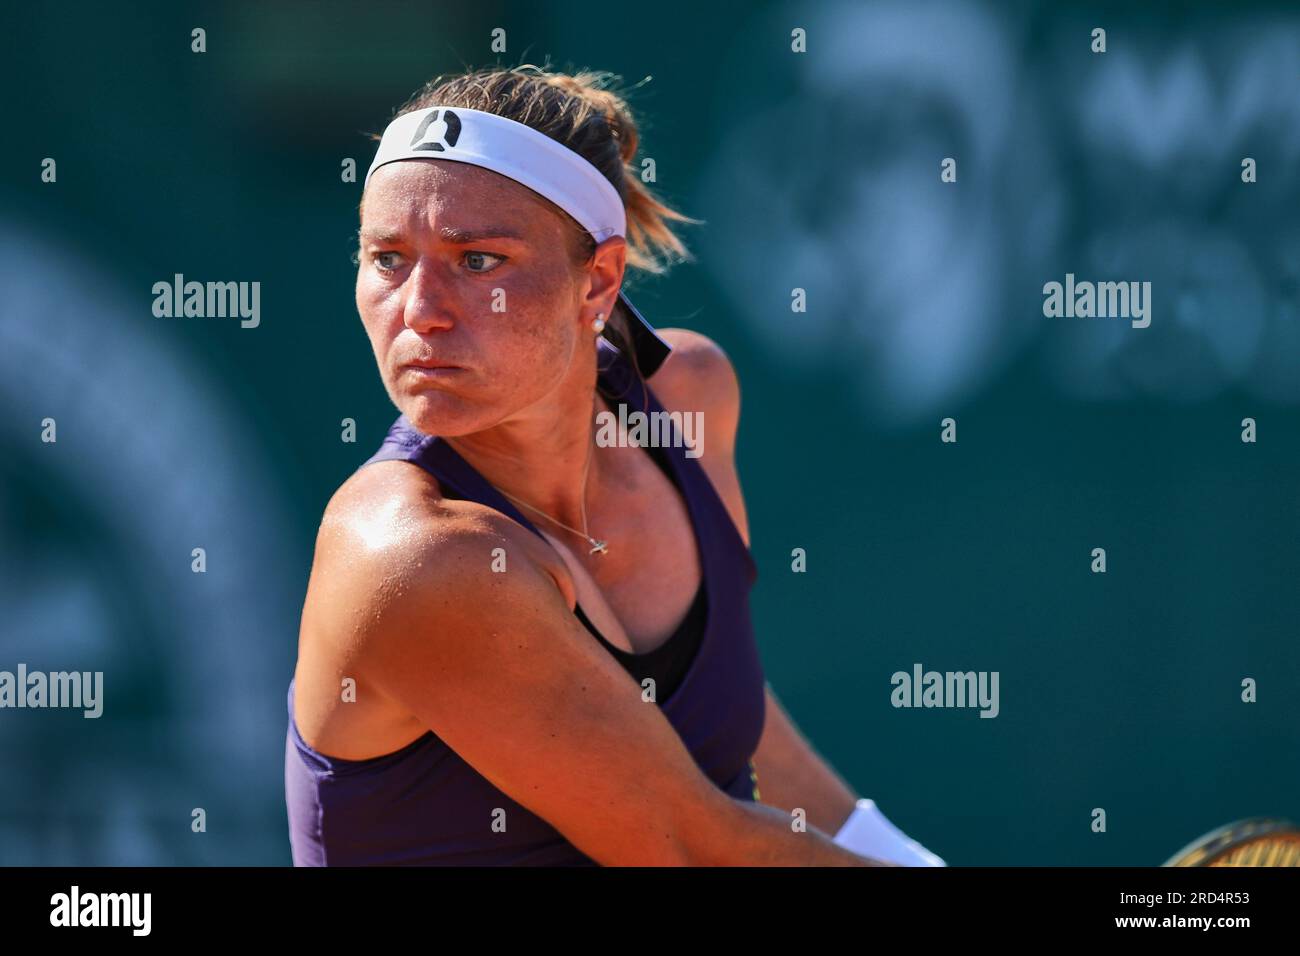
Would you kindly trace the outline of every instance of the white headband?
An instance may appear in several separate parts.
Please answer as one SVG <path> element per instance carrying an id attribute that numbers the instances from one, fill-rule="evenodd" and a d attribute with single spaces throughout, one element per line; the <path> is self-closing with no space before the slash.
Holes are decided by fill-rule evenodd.
<path id="1" fill-rule="evenodd" d="M 493 170 L 523 184 L 567 212 L 600 242 L 614 235 L 626 236 L 626 211 L 617 190 L 598 169 L 580 155 L 533 127 L 492 113 L 458 107 L 436 106 L 400 115 L 387 126 L 366 177 L 366 186 L 378 167 L 396 161 L 412 159 L 441 159 L 462 162 Z"/>

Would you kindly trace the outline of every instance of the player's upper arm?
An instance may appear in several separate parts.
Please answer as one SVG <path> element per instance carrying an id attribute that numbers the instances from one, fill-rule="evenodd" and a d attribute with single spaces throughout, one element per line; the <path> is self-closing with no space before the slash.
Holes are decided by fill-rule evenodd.
<path id="1" fill-rule="evenodd" d="M 382 692 L 408 710 L 499 789 L 547 821 L 584 853 L 604 865 L 681 865 L 696 859 L 696 849 L 726 837 L 722 829 L 735 821 L 730 799 L 702 773 L 655 702 L 643 702 L 639 685 L 580 627 L 550 573 L 529 555 L 517 536 L 528 533 L 504 517 L 487 511 L 471 520 L 449 521 L 374 549 L 356 548 L 345 581 L 363 674 Z M 504 548 L 505 572 L 493 571 L 494 548 Z"/>

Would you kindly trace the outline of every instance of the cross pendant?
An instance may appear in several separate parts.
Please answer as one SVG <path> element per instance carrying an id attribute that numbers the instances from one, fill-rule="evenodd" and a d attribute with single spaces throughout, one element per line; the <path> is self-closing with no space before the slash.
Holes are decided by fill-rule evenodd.
<path id="1" fill-rule="evenodd" d="M 607 553 L 607 542 L 593 539 L 592 541 L 593 547 L 590 549 L 589 554 L 594 554 L 598 552 L 603 554 Z"/>

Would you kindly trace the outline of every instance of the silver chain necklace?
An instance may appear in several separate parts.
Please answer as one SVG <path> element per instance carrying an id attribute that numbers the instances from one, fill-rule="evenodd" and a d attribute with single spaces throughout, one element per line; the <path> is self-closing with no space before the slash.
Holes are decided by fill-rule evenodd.
<path id="1" fill-rule="evenodd" d="M 582 483 L 582 494 L 580 500 L 581 511 L 583 522 L 583 529 L 579 530 L 563 523 L 545 512 L 498 489 L 502 495 L 514 503 L 531 511 L 543 517 L 562 528 L 582 537 L 591 545 L 588 554 L 608 554 L 607 542 L 592 537 L 587 530 L 587 519 L 585 509 L 585 493 L 590 464 L 594 449 L 589 445 Z"/>

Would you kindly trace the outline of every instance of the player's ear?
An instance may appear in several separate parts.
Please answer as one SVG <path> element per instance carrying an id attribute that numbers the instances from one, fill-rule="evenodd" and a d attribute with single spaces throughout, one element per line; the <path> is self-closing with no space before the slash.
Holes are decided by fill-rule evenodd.
<path id="1" fill-rule="evenodd" d="M 627 243 L 623 237 L 613 236 L 597 245 L 587 268 L 591 281 L 591 286 L 584 302 L 584 310 L 604 312 L 607 317 L 613 313 L 618 292 L 621 287 L 627 263 Z"/>

